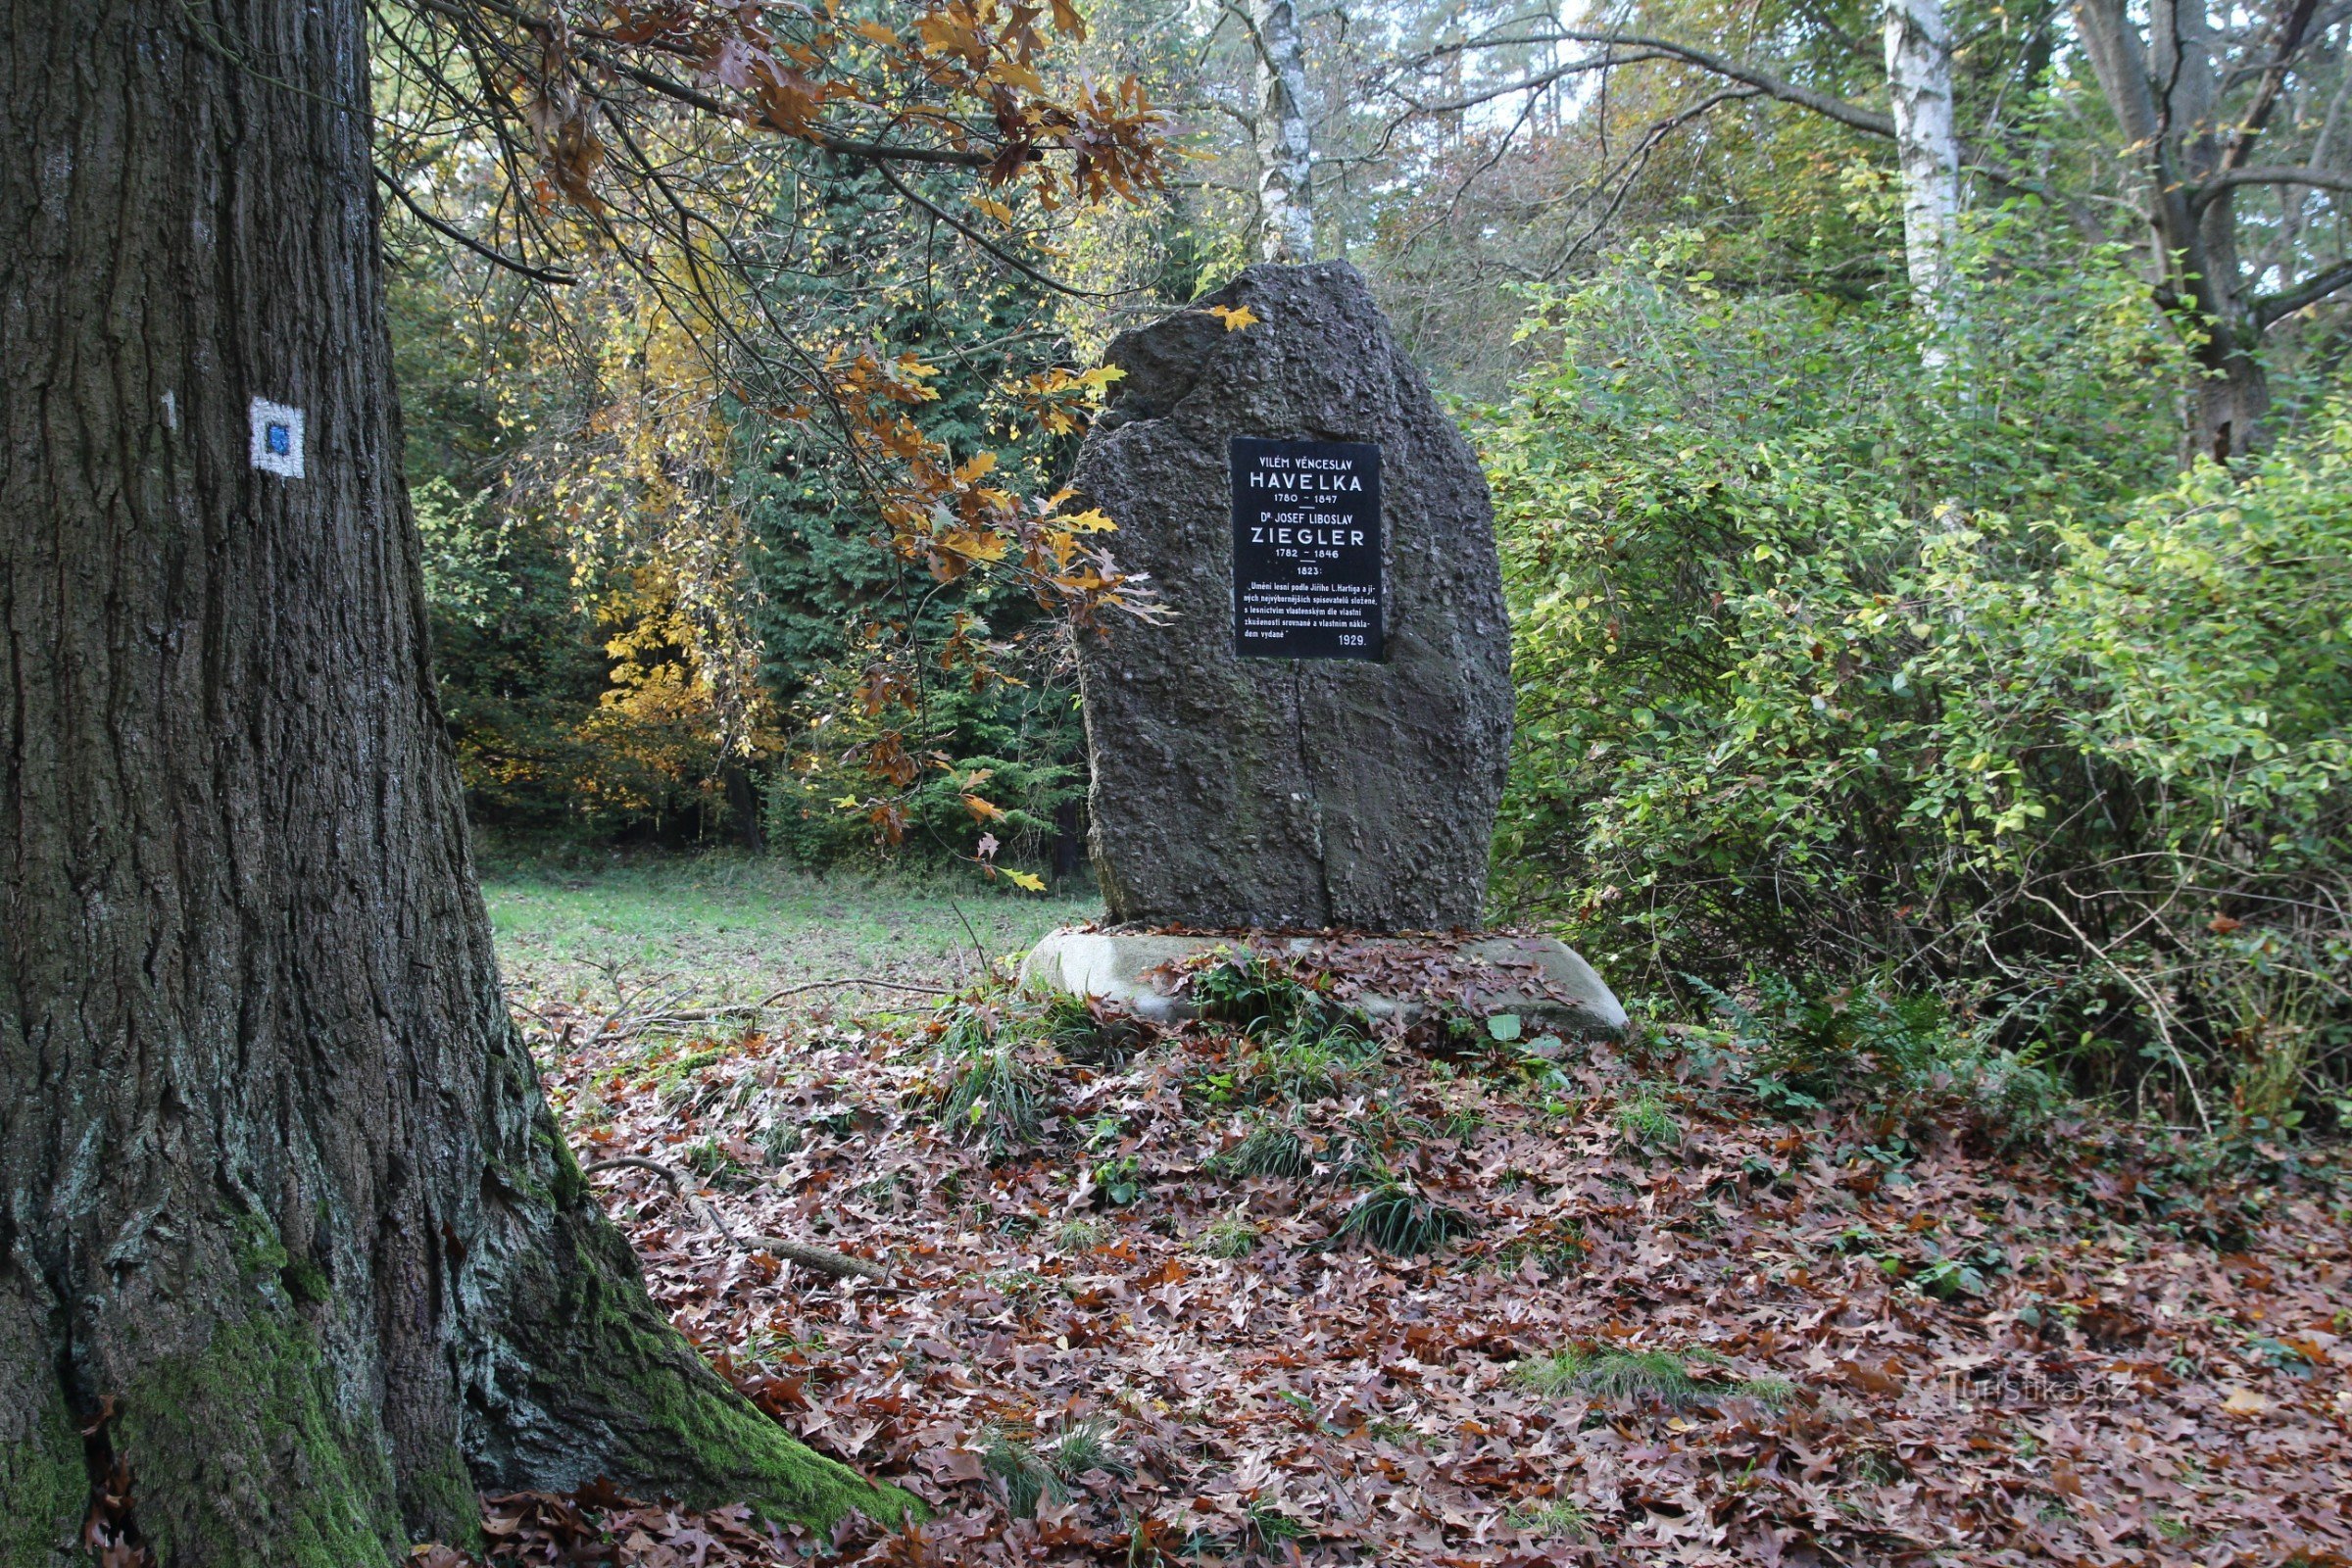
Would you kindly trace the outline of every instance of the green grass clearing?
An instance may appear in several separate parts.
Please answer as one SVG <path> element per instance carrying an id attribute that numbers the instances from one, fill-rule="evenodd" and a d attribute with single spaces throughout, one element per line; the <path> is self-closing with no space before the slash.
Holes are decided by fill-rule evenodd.
<path id="1" fill-rule="evenodd" d="M 611 853 L 523 858 L 485 851 L 480 877 L 509 992 L 523 1004 L 558 1000 L 596 1009 L 615 1004 L 615 984 L 674 991 L 702 1005 L 751 1002 L 797 983 L 853 976 L 955 987 L 975 979 L 980 965 L 965 920 L 993 961 L 1026 949 L 1053 927 L 1100 917 L 1103 906 L 1089 885 L 1083 896 L 1037 896 L 979 880 L 858 871 L 808 872 L 776 860 L 721 854 L 688 857 Z M 877 990 L 808 995 L 810 1007 L 831 1000 L 881 1001 L 892 993 Z"/>

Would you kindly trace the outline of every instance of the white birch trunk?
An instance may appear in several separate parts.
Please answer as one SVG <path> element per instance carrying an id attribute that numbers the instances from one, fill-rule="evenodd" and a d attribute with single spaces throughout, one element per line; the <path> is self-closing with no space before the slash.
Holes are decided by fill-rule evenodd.
<path id="1" fill-rule="evenodd" d="M 1959 202 L 1958 148 L 1954 124 L 1950 36 L 1944 23 L 1941 0 L 1886 0 L 1884 35 L 1886 66 L 1903 186 L 1906 262 L 1915 304 L 1939 337 L 1947 334 L 1956 322 L 1951 255 Z M 1942 363 L 1949 350 L 1932 342 L 1924 357 L 1931 366 Z"/>
<path id="2" fill-rule="evenodd" d="M 1315 239 L 1311 192 L 1311 139 L 1304 107 L 1305 86 L 1300 34 L 1295 0 L 1251 0 L 1250 14 L 1261 89 L 1257 122 L 1262 259 L 1270 262 L 1301 264 L 1314 259 Z"/>

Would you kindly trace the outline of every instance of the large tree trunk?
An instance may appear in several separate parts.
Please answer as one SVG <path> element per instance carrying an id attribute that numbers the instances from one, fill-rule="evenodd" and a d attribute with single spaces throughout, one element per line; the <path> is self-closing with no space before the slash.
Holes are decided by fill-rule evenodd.
<path id="1" fill-rule="evenodd" d="M 372 205 L 361 0 L 0 0 L 0 1568 L 61 1564 L 88 1493 L 82 1426 L 98 1422 L 94 1458 L 132 1470 L 138 1527 L 168 1565 L 387 1563 L 411 1535 L 469 1531 L 475 1484 L 571 1486 L 595 1477 L 700 1499 L 742 1496 L 809 1520 L 902 1501 L 802 1448 L 722 1384 L 661 1318 L 560 1139 L 504 1006 L 427 663 L 416 538 L 403 487 Z M 248 422 L 257 398 L 303 411 L 279 452 Z"/>
<path id="2" fill-rule="evenodd" d="M 1302 44 L 1295 0 L 1252 0 L 1250 17 L 1261 90 L 1256 123 L 1261 225 L 1261 258 L 1270 262 L 1300 264 L 1314 261 L 1315 233 L 1311 190 L 1311 135 L 1306 116 Z"/>
<path id="3" fill-rule="evenodd" d="M 1956 321 L 1951 257 L 1959 205 L 1958 147 L 1954 123 L 1951 44 L 1940 0 L 1886 0 L 1883 38 L 1902 180 L 1906 261 L 1915 309 L 1928 319 L 1931 337 L 1923 358 L 1935 366 L 1948 358 L 1948 346 L 1937 340 L 1948 336 Z"/>

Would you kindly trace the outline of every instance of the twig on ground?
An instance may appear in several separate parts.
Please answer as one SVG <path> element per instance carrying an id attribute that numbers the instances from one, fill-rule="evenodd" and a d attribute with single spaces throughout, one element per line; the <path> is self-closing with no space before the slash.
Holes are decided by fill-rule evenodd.
<path id="1" fill-rule="evenodd" d="M 619 1154 L 581 1166 L 583 1176 L 618 1168 L 641 1169 L 661 1176 L 706 1225 L 733 1245 L 763 1250 L 778 1258 L 834 1279 L 857 1277 L 879 1283 L 887 1278 L 887 1270 L 876 1262 L 832 1250 L 808 1245 L 765 1234 L 738 1237 L 713 1205 L 691 1189 L 679 1172 L 664 1163 L 641 1156 Z"/>
<path id="2" fill-rule="evenodd" d="M 760 1234 L 742 1239 L 752 1247 L 768 1252 L 778 1258 L 833 1278 L 856 1277 L 881 1283 L 888 1277 L 886 1269 L 873 1261 L 835 1250 L 794 1242 L 770 1235 Z"/>
<path id="3" fill-rule="evenodd" d="M 954 994 L 950 988 L 900 982 L 871 977 L 843 977 L 798 984 L 769 994 L 758 1005 L 766 1006 L 784 998 L 809 991 L 831 987 L 867 986 L 932 996 L 946 996 Z"/>

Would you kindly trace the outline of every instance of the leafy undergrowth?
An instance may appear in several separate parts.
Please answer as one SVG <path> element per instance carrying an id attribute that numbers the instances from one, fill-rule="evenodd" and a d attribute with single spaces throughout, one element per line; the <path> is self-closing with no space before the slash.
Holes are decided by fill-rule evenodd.
<path id="1" fill-rule="evenodd" d="M 2352 1211 L 2334 1154 L 2264 1145 L 2170 1147 L 2044 1107 L 2033 1124 L 1924 1070 L 1886 1091 L 1866 1052 L 1799 1093 L 1738 1028 L 1648 1031 L 1626 1045 L 1520 1039 L 1520 1020 L 1440 1017 L 1410 1034 L 1369 1029 L 1315 976 L 1304 990 L 1269 964 L 1194 980 L 1221 1020 L 1163 1031 L 993 991 L 928 1016 L 868 1016 L 780 1039 L 633 1041 L 580 1028 L 547 1073 L 583 1162 L 643 1155 L 681 1173 L 681 1189 L 635 1165 L 594 1175 L 676 1321 L 749 1396 L 814 1447 L 924 1495 L 935 1517 L 905 1536 L 848 1534 L 819 1552 L 836 1563 L 2343 1563 L 2352 1551 Z M 595 1497 L 496 1501 L 490 1529 L 513 1560 L 662 1563 L 790 1562 L 795 1547 L 738 1513 L 704 1519 Z M 882 1263 L 884 1283 L 812 1271 L 760 1249 L 767 1235 Z"/>

